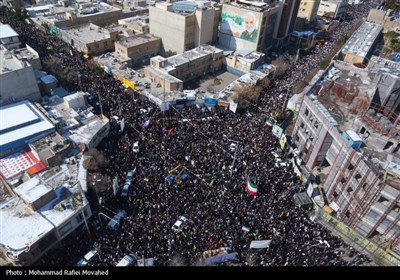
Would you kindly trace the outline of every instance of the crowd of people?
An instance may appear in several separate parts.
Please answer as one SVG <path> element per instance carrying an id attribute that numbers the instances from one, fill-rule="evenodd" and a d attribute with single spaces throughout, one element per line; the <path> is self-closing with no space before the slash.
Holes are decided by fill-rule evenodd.
<path id="1" fill-rule="evenodd" d="M 100 97 L 103 112 L 108 117 L 117 116 L 125 121 L 125 129 L 120 133 L 120 126 L 116 122 L 111 123 L 110 133 L 100 144 L 98 148 L 108 161 L 98 172 L 113 178 L 117 176 L 122 185 L 128 170 L 135 170 L 128 196 L 114 195 L 111 187 L 100 194 L 102 201 L 101 205 L 92 206 L 94 220 L 100 228 L 90 241 L 73 237 L 64 240 L 62 253 L 53 255 L 51 265 L 72 265 L 90 249 L 96 247 L 100 255 L 92 265 L 99 266 L 113 266 L 124 256 L 132 252 L 141 257 L 154 259 L 157 266 L 180 265 L 200 265 L 204 263 L 203 252 L 225 246 L 238 254 L 236 264 L 250 266 L 305 266 L 350 265 L 344 258 L 343 241 L 318 224 L 310 220 L 308 211 L 295 207 L 293 197 L 295 193 L 305 191 L 304 187 L 298 180 L 289 161 L 285 166 L 277 164 L 272 151 L 284 159 L 288 157 L 288 151 L 280 149 L 278 140 L 264 124 L 267 116 L 276 108 L 280 108 L 294 83 L 319 65 L 320 60 L 332 52 L 335 39 L 301 57 L 285 74 L 271 82 L 268 88 L 262 92 L 259 102 L 244 113 L 235 114 L 218 106 L 212 109 L 192 107 L 177 110 L 171 106 L 168 112 L 163 112 L 146 98 L 137 93 L 127 93 L 122 84 L 104 72 L 95 72 L 84 57 L 54 35 L 46 33 L 25 21 L 15 19 L 8 9 L 1 7 L 0 20 L 11 25 L 19 35 L 22 42 L 28 44 L 37 51 L 44 62 L 57 59 L 66 67 L 74 69 L 77 74 L 71 81 L 62 83 L 69 91 L 82 90 Z M 106 220 L 100 220 L 97 213 L 101 212 L 111 216 L 118 210 L 124 210 L 128 213 L 116 230 L 105 228 Z M 170 185 L 166 180 L 170 170 L 178 166 L 177 171 L 183 171 L 188 174 L 188 180 Z M 350 6 L 354 18 L 363 18 L 376 1 L 364 1 L 368 3 Z M 342 21 L 331 34 L 331 38 L 336 38 L 351 28 L 354 21 Z M 272 240 L 268 249 L 251 249 L 249 245 L 252 240 Z M 173 231 L 172 227 L 178 217 L 183 215 L 189 219 L 180 232 Z M 257 196 L 249 194 L 246 190 L 246 183 L 249 179 L 258 187 Z M 132 144 L 139 140 L 139 153 L 132 152 Z M 233 151 L 229 146 L 235 144 Z"/>

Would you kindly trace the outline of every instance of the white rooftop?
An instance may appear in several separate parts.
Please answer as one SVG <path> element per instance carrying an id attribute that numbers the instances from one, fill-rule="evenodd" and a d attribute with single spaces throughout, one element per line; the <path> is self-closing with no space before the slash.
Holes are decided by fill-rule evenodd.
<path id="1" fill-rule="evenodd" d="M 33 104 L 28 101 L 24 100 L 17 103 L 12 104 L 4 106 L 0 108 L 0 145 L 4 145 L 30 136 L 37 134 L 44 133 L 55 128 L 45 117 Z M 20 126 L 13 129 L 12 128 L 18 125 Z M 4 130 L 9 129 L 9 132 Z"/>
<path id="2" fill-rule="evenodd" d="M 367 56 L 367 55 L 374 43 L 376 39 L 380 34 L 383 28 L 383 27 L 378 24 L 370 23 L 365 21 L 353 34 L 348 40 L 343 47 L 342 50 L 345 54 L 350 53 L 363 57 Z"/>
<path id="3" fill-rule="evenodd" d="M 35 177 L 30 180 L 22 184 L 14 189 L 15 192 L 28 203 L 32 203 L 39 199 L 41 197 L 52 191 L 52 188 L 41 183 L 41 182 L 38 177 Z"/>
<path id="4" fill-rule="evenodd" d="M 79 196 L 81 192 L 77 184 L 77 165 L 61 165 L 59 171 L 55 173 L 50 170 L 43 173 L 40 180 L 35 177 L 20 186 L 16 188 L 20 193 L 27 189 L 32 198 L 39 195 L 48 189 L 54 189 L 56 197 L 36 211 L 32 211 L 23 200 L 16 196 L 0 204 L 0 243 L 8 246 L 14 249 L 21 249 L 25 247 L 27 243 L 33 244 L 44 236 L 55 227 L 59 226 L 78 212 L 81 206 L 87 204 L 87 200 Z M 45 173 L 49 172 L 50 176 Z M 74 199 L 75 203 L 72 203 Z"/>
<path id="5" fill-rule="evenodd" d="M 6 109 L 0 109 L 0 116 L 1 114 L 0 123 L 0 129 L 1 131 L 9 129 L 25 123 L 31 122 L 39 120 L 39 117 L 31 110 L 29 108 L 26 104 L 22 104 Z M 7 115 L 11 116 L 13 117 L 7 117 Z"/>
<path id="6" fill-rule="evenodd" d="M 6 24 L 0 24 L 0 39 L 12 37 L 18 36 L 18 35 L 10 25 Z"/>

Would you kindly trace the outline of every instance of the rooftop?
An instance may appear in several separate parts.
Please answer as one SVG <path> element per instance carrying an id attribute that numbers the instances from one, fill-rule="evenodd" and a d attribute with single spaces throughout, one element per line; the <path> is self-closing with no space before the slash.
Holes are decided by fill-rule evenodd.
<path id="1" fill-rule="evenodd" d="M 167 59 L 168 63 L 166 64 L 165 68 L 168 72 L 170 66 L 175 67 L 179 66 L 201 57 L 215 52 L 217 53 L 222 52 L 224 51 L 220 49 L 213 46 L 207 45 L 203 45 L 190 50 L 183 52 L 185 53 L 175 55 L 168 58 Z"/>
<path id="2" fill-rule="evenodd" d="M 110 38 L 110 32 L 114 31 L 114 29 L 110 28 L 103 28 L 93 24 L 89 23 L 88 24 L 84 24 L 79 26 L 66 29 L 63 31 L 66 33 L 71 37 L 69 38 L 75 38 L 75 40 L 80 41 L 86 43 L 92 43 L 98 41 L 104 40 Z"/>
<path id="3" fill-rule="evenodd" d="M 0 39 L 12 37 L 18 36 L 18 32 L 17 34 L 15 31 L 10 25 L 6 24 L 0 24 Z"/>
<path id="4" fill-rule="evenodd" d="M 379 119 L 369 111 L 374 111 L 371 102 L 374 96 L 376 86 L 373 82 L 375 74 L 368 69 L 360 69 L 352 65 L 348 65 L 339 61 L 335 61 L 324 73 L 314 86 L 312 86 L 308 94 L 313 101 L 330 122 L 333 126 L 337 126 L 340 131 L 354 130 L 358 135 L 362 127 L 368 132 L 368 136 L 360 134 L 361 138 L 364 143 L 362 147 L 362 152 L 370 156 L 373 160 L 370 160 L 371 166 L 379 164 L 381 167 L 386 160 L 388 153 L 384 147 L 388 141 L 400 141 L 400 127 L 391 122 L 383 114 Z M 392 129 L 384 130 L 388 127 Z"/>
<path id="5" fill-rule="evenodd" d="M 0 243 L 15 249 L 25 248 L 27 244 L 36 242 L 54 228 L 60 225 L 76 213 L 82 205 L 86 205 L 87 201 L 82 198 L 80 189 L 77 183 L 77 169 L 76 165 L 63 165 L 49 170 L 40 174 L 40 179 L 36 177 L 31 179 L 18 187 L 15 190 L 29 199 L 34 199 L 48 191 L 54 189 L 56 197 L 36 211 L 32 211 L 23 200 L 16 196 L 8 199 L 0 203 L 0 215 L 3 221 L 0 225 Z"/>
<path id="6" fill-rule="evenodd" d="M 6 49 L 4 46 L 0 45 L 0 62 L 1 60 L 0 69 L 0 75 L 8 72 L 17 70 L 30 66 L 30 64 L 25 61 L 23 61 L 19 60 L 16 56 L 14 56 L 12 52 Z"/>
<path id="7" fill-rule="evenodd" d="M 33 135 L 48 132 L 46 131 L 54 130 L 54 126 L 47 119 L 33 104 L 26 100 L 4 106 L 0 108 L 0 144 L 3 145 L 10 143 L 19 139 L 23 139 L 31 135 Z"/>
<path id="8" fill-rule="evenodd" d="M 152 41 L 162 40 L 160 38 L 150 34 L 140 34 L 140 35 L 129 37 L 125 39 L 118 41 L 118 43 L 124 46 L 129 48 L 130 47 L 138 46 L 145 43 Z"/>
<path id="9" fill-rule="evenodd" d="M 346 54 L 351 53 L 362 57 L 366 57 L 373 44 L 384 28 L 378 24 L 368 22 L 364 22 L 353 34 L 347 41 L 342 48 L 342 52 Z"/>
<path id="10" fill-rule="evenodd" d="M 82 126 L 75 130 L 71 130 L 70 133 L 70 138 L 76 143 L 81 143 L 87 145 L 91 142 L 92 138 L 108 123 L 108 119 L 104 117 L 102 118 L 104 119 L 97 118 L 92 120 L 85 125 Z"/>

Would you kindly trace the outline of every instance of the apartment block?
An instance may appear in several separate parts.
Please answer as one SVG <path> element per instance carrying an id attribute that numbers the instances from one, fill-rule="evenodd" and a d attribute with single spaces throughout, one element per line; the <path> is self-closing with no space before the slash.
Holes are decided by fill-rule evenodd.
<path id="1" fill-rule="evenodd" d="M 371 239 L 385 249 L 400 254 L 400 146 L 399 115 L 400 70 L 395 68 L 389 70 L 377 67 L 373 70 L 357 68 L 341 61 L 335 61 L 327 70 L 315 77 L 314 82 L 305 89 L 303 99 L 291 138 L 301 161 L 300 167 L 305 178 L 310 178 L 310 174 L 320 177 L 320 187 L 326 193 L 327 203 L 341 220 L 364 236 Z"/>
<path id="2" fill-rule="evenodd" d="M 221 10 L 220 5 L 209 1 L 178 1 L 173 3 L 161 2 L 156 2 L 154 6 L 149 6 L 150 28 L 150 33 L 162 39 L 162 48 L 163 52 L 168 51 L 176 52 L 178 54 L 204 44 L 215 44 L 218 34 L 218 26 Z"/>
<path id="3" fill-rule="evenodd" d="M 150 34 L 143 34 L 135 36 L 126 38 L 115 42 L 115 51 L 119 56 L 127 57 L 131 59 L 130 63 L 127 64 L 130 68 L 134 64 L 147 62 L 150 58 L 160 54 L 161 50 L 161 39 L 157 37 Z"/>
<path id="4" fill-rule="evenodd" d="M 246 49 L 263 52 L 271 47 L 275 38 L 278 30 L 280 19 L 280 7 L 275 1 L 270 4 L 264 2 L 241 0 L 227 4 L 224 4 L 222 8 L 221 18 L 219 30 L 219 39 L 218 44 L 220 48 L 233 50 Z"/>
<path id="5" fill-rule="evenodd" d="M 317 15 L 317 13 L 321 0 L 301 0 L 301 1 L 298 13 L 298 17 L 304 17 L 308 22 L 312 22 L 316 19 Z"/>
<path id="6" fill-rule="evenodd" d="M 60 29 L 59 31 L 64 41 L 79 51 L 84 53 L 91 54 L 100 54 L 105 52 L 114 50 L 114 44 L 118 38 L 118 31 L 111 28 L 103 28 L 99 26 L 92 24 L 86 24 L 66 29 Z"/>

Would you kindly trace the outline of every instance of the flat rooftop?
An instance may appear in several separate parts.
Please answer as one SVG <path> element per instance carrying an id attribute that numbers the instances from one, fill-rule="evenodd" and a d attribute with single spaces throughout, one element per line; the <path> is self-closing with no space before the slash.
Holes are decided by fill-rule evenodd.
<path id="1" fill-rule="evenodd" d="M 12 52 L 15 57 L 19 60 L 25 59 L 29 60 L 39 58 L 38 54 L 34 53 L 30 51 L 26 48 L 22 48 L 18 49 L 13 49 Z"/>
<path id="2" fill-rule="evenodd" d="M 10 25 L 6 24 L 0 24 L 0 39 L 12 37 L 18 36 L 18 34 Z"/>
<path id="3" fill-rule="evenodd" d="M 174 67 L 181 65 L 182 65 L 191 61 L 199 58 L 213 53 L 214 52 L 216 53 L 223 52 L 223 50 L 210 45 L 206 45 L 204 46 L 200 46 L 190 50 L 183 52 L 185 53 L 175 55 L 168 58 L 167 59 L 169 64 L 173 66 Z"/>
<path id="4" fill-rule="evenodd" d="M 38 177 L 35 177 L 30 180 L 22 184 L 14 189 L 15 192 L 28 203 L 32 203 L 36 201 L 41 197 L 52 191 L 52 188 L 46 185 L 41 183 Z"/>
<path id="5" fill-rule="evenodd" d="M 0 144 L 3 145 L 10 143 L 19 139 L 23 139 L 32 135 L 43 133 L 54 129 L 54 127 L 51 123 L 33 104 L 28 101 L 24 100 L 16 103 L 4 106 L 0 108 Z"/>
<path id="6" fill-rule="evenodd" d="M 92 43 L 97 41 L 101 41 L 107 39 L 109 39 L 110 32 L 115 30 L 111 28 L 104 28 L 88 23 L 90 24 L 85 24 L 67 29 L 63 31 L 68 34 L 71 38 L 75 38 L 78 42 L 79 41 L 86 43 Z"/>
<path id="7" fill-rule="evenodd" d="M 40 179 L 35 177 L 16 188 L 21 194 L 26 190 L 25 196 L 34 198 L 53 188 L 57 197 L 36 211 L 32 211 L 23 200 L 16 196 L 12 197 L 0 202 L 0 215 L 1 219 L 0 228 L 0 243 L 15 249 L 25 248 L 27 244 L 36 242 L 54 228 L 61 225 L 68 219 L 75 215 L 82 205 L 87 205 L 87 200 L 82 198 L 80 189 L 77 184 L 77 165 L 62 165 L 58 167 L 58 171 L 54 168 L 40 173 Z"/>
<path id="8" fill-rule="evenodd" d="M 347 41 L 342 48 L 342 52 L 346 54 L 350 53 L 362 57 L 368 56 L 367 55 L 376 39 L 380 34 L 383 29 L 383 27 L 378 24 L 368 22 L 364 22 L 353 34 Z"/>
<path id="9" fill-rule="evenodd" d="M 18 70 L 31 65 L 28 63 L 23 62 L 19 60 L 15 57 L 11 51 L 7 50 L 4 46 L 0 45 L 0 75 L 8 72 Z"/>
<path id="10" fill-rule="evenodd" d="M 133 37 L 129 37 L 125 39 L 118 41 L 118 43 L 126 47 L 133 47 L 138 46 L 145 43 L 153 41 L 161 40 L 160 38 L 150 34 L 141 34 Z"/>

